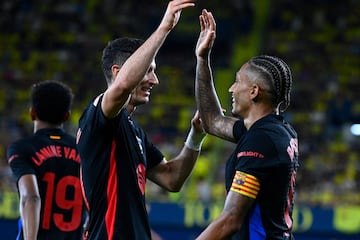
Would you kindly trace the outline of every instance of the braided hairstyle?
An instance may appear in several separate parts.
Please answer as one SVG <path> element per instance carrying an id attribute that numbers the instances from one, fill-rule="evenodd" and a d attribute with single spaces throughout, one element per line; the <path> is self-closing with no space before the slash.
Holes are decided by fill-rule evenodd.
<path id="1" fill-rule="evenodd" d="M 144 40 L 135 38 L 121 37 L 108 42 L 107 46 L 103 49 L 102 58 L 102 69 L 105 77 L 107 81 L 108 85 L 110 85 L 112 81 L 112 72 L 111 70 L 112 66 L 116 64 L 121 66 L 139 47 L 143 44 Z"/>
<path id="2" fill-rule="evenodd" d="M 248 63 L 252 70 L 261 75 L 261 77 L 270 88 L 269 92 L 271 97 L 271 101 L 276 108 L 276 114 L 279 114 L 279 112 L 283 112 L 287 109 L 290 104 L 290 96 L 292 84 L 292 76 L 291 71 L 287 64 L 281 59 L 277 57 L 273 56 L 266 55 L 262 55 L 251 58 Z"/>

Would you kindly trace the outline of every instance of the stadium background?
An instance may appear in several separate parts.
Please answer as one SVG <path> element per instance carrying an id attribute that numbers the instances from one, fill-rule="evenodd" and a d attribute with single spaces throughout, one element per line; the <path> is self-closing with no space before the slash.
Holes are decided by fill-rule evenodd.
<path id="1" fill-rule="evenodd" d="M 360 239 L 360 184 L 359 137 L 350 131 L 352 125 L 360 122 L 360 103 L 357 92 L 360 86 L 360 0 L 235 0 L 213 1 L 198 0 L 196 8 L 183 11 L 179 24 L 169 36 L 157 57 L 158 73 L 160 85 L 153 89 L 150 104 L 140 107 L 135 114 L 136 118 L 156 144 L 170 157 L 180 149 L 187 133 L 190 119 L 195 110 L 194 94 L 195 46 L 199 30 L 198 17 L 202 7 L 212 11 L 217 21 L 217 36 L 212 59 L 216 85 L 222 105 L 230 112 L 230 97 L 227 90 L 234 78 L 234 73 L 249 57 L 263 53 L 277 55 L 284 59 L 292 68 L 294 81 L 291 105 L 285 116 L 298 130 L 300 141 L 300 167 L 297 179 L 295 230 L 297 239 Z M 166 0 L 103 0 L 69 0 L 65 1 L 49 0 L 36 1 L 24 0 L 2 0 L 0 4 L 0 223 L 1 239 L 12 239 L 15 233 L 18 204 L 16 189 L 6 162 L 6 148 L 9 143 L 32 132 L 32 123 L 28 115 L 28 90 L 32 84 L 41 80 L 55 79 L 63 81 L 73 87 L 75 98 L 71 121 L 64 127 L 75 134 L 78 118 L 90 99 L 107 88 L 100 67 L 101 50 L 110 39 L 120 36 L 148 37 L 160 21 L 167 4 Z M 223 181 L 223 164 L 234 145 L 207 136 L 200 159 L 181 193 L 168 194 L 149 182 L 147 196 L 151 207 L 150 218 L 155 229 L 166 239 L 192 239 L 221 209 L 224 198 Z"/>

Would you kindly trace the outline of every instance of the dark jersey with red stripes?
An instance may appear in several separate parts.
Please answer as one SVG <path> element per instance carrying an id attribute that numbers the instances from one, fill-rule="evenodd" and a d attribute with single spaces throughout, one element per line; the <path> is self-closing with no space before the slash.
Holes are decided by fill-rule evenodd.
<path id="1" fill-rule="evenodd" d="M 83 190 L 89 213 L 88 239 L 114 240 L 119 239 L 143 240 L 151 239 L 150 230 L 144 195 L 145 193 L 146 171 L 160 163 L 165 156 L 150 142 L 143 130 L 132 121 L 126 109 L 122 109 L 118 116 L 112 119 L 107 119 L 104 115 L 101 108 L 102 94 L 92 102 L 84 112 L 79 122 L 79 128 L 77 138 L 77 144 L 81 157 Z"/>
<path id="2" fill-rule="evenodd" d="M 294 239 L 291 232 L 292 226 L 292 214 L 295 186 L 295 178 L 298 165 L 298 145 L 297 134 L 293 128 L 280 116 L 271 114 L 264 117 L 253 124 L 248 131 L 244 126 L 243 121 L 240 120 L 235 123 L 233 133 L 238 142 L 235 150 L 228 160 L 226 167 L 226 188 L 228 192 L 231 187 L 236 171 L 251 175 L 259 181 L 260 187 L 253 206 L 244 222 L 240 231 L 231 239 L 257 240 L 276 240 Z"/>
<path id="3" fill-rule="evenodd" d="M 62 130 L 56 128 L 54 129 L 40 129 L 32 136 L 16 141 L 8 147 L 7 153 L 7 157 L 14 176 L 17 183 L 23 175 L 30 174 L 36 175 L 41 201 L 40 225 L 38 232 L 38 240 L 44 240 L 52 239 L 65 240 L 73 239 L 76 240 L 81 239 L 82 224 L 84 208 L 80 180 L 79 176 L 80 172 L 80 158 L 76 149 L 75 138 Z M 23 239 L 22 232 L 22 225 L 20 219 L 18 239 Z"/>

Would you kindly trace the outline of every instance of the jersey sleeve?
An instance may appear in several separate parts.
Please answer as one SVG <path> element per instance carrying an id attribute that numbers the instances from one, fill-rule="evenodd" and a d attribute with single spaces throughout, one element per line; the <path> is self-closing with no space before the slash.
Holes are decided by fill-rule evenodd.
<path id="1" fill-rule="evenodd" d="M 9 165 L 11 169 L 16 182 L 24 175 L 27 174 L 34 174 L 36 173 L 34 168 L 31 162 L 31 159 L 28 159 L 30 155 L 26 153 L 26 147 L 21 142 L 17 142 L 10 145 L 7 150 L 7 157 Z"/>
<path id="2" fill-rule="evenodd" d="M 145 142 L 146 152 L 147 164 L 147 168 L 150 169 L 158 164 L 163 160 L 164 156 L 160 150 L 150 141 L 149 140 L 145 134 Z"/>
<path id="3" fill-rule="evenodd" d="M 88 106 L 86 110 L 80 119 L 79 124 L 80 128 L 86 129 L 87 128 L 91 128 L 91 131 L 95 134 L 103 132 L 107 130 L 112 130 L 108 128 L 109 124 L 107 124 L 113 120 L 111 119 L 107 119 L 103 113 L 101 107 L 101 103 L 103 96 L 104 95 L 100 95 L 92 101 Z"/>
<path id="4" fill-rule="evenodd" d="M 256 197 L 260 189 L 260 183 L 258 179 L 256 177 L 246 173 L 240 171 L 236 171 L 230 190 L 237 193 L 244 195 L 250 198 L 256 199 Z"/>
<path id="5" fill-rule="evenodd" d="M 86 109 L 81 117 L 79 121 L 79 127 L 77 133 L 77 138 L 76 140 L 77 146 L 83 153 L 91 146 L 96 146 L 100 143 L 105 144 L 110 144 L 104 140 L 111 140 L 114 133 L 114 126 L 116 123 L 116 119 L 107 119 L 103 113 L 101 107 L 102 95 L 100 95 L 91 102 Z M 119 116 L 115 117 L 118 118 Z"/>

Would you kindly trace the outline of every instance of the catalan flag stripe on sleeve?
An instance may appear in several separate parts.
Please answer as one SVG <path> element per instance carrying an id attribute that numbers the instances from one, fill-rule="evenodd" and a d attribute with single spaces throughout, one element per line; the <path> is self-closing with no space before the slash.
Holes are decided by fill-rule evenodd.
<path id="1" fill-rule="evenodd" d="M 256 199 L 256 197 L 260 189 L 260 185 L 259 180 L 255 177 L 249 174 L 240 171 L 236 171 L 231 188 L 230 190 L 241 194 L 251 198 Z"/>

